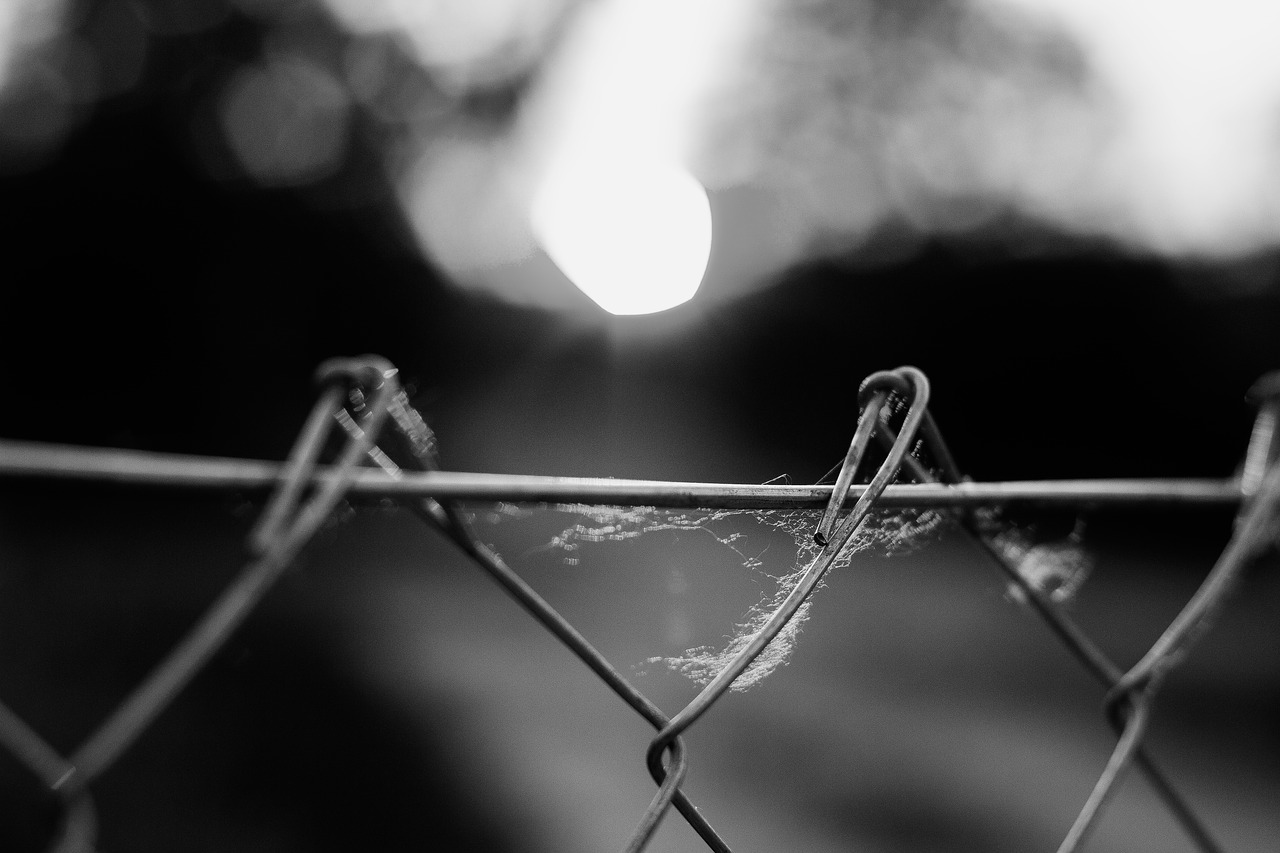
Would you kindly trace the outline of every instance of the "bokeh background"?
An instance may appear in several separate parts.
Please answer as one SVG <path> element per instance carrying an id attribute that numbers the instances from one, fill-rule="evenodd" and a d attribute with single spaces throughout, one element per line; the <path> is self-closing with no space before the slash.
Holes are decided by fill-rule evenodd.
<path id="1" fill-rule="evenodd" d="M 396 362 L 454 470 L 743 482 L 814 481 L 842 456 L 856 419 L 855 387 L 869 371 L 914 363 L 934 381 L 933 409 L 962 467 L 976 479 L 1231 475 L 1241 461 L 1253 413 L 1243 396 L 1257 377 L 1280 366 L 1279 64 L 1268 42 L 1277 14 L 1266 4 L 983 2 L 680 2 L 235 0 L 19 0 L 0 6 L 0 347 L 10 371 L 3 437 L 280 460 L 311 405 L 313 368 L 329 356 L 377 352 Z M 325 534 L 221 655 L 98 786 L 102 850 L 317 851 L 372 844 L 391 849 L 595 850 L 621 848 L 650 796 L 643 723 L 449 546 L 397 511 L 362 507 Z M 690 733 L 690 795 L 737 850 L 1053 850 L 1102 768 L 1112 744 L 1098 690 L 958 532 L 941 530 L 910 555 L 865 554 L 821 590 L 791 663 L 747 693 L 729 697 Z M 258 498 L 4 480 L 0 513 L 0 698 L 69 753 L 237 571 Z M 771 584 L 710 535 L 670 531 L 566 554 L 543 547 L 566 520 L 540 514 L 483 528 L 509 560 L 665 710 L 679 709 L 697 686 L 644 660 L 722 639 Z M 1229 850 L 1270 850 L 1280 826 L 1278 566 L 1262 562 L 1160 700 L 1151 743 Z M 547 165 L 570 152 L 600 177 L 676 163 L 707 188 L 714 228 L 707 275 L 692 301 L 657 315 L 614 318 L 581 294 L 537 245 L 527 211 Z M 1122 665 L 1136 660 L 1194 589 L 1232 529 L 1229 512 L 1092 512 L 1083 530 L 1095 566 L 1072 611 Z M 1185 850 L 1176 827 L 1135 776 L 1100 825 L 1090 850 Z M 9 757 L 0 755 L 0 850 L 42 850 L 55 811 Z M 775 574 L 791 568 L 790 541 L 744 518 L 745 546 Z M 620 268 L 663 247 L 639 227 L 621 236 Z M 664 822 L 652 850 L 699 849 L 679 817 Z M 1062 535 L 1077 519 L 1037 517 L 1035 535 Z"/>

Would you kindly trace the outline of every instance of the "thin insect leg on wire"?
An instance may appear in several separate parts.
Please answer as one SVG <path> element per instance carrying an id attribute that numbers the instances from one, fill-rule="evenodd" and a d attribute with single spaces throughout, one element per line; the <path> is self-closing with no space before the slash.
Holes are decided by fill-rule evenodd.
<path id="1" fill-rule="evenodd" d="M 928 403 L 930 386 L 922 373 L 915 371 L 911 376 L 914 391 L 899 441 L 885 459 L 851 512 L 835 529 L 827 543 L 784 600 L 747 644 L 721 672 L 717 674 L 689 704 L 672 718 L 651 743 L 647 753 L 647 764 L 656 781 L 663 784 L 667 772 L 661 760 L 677 737 L 709 709 L 787 624 L 818 584 L 867 516 L 879 495 L 894 477 L 909 449 Z M 628 851 L 642 849 L 669 803 L 657 796 L 634 835 Z M 857 433 L 863 431 L 863 421 L 878 422 L 880 406 L 869 405 L 878 397 L 878 383 L 864 383 L 860 396 L 868 404 L 862 408 Z M 847 465 L 855 468 L 861 459 L 855 459 Z M 866 441 L 860 444 L 865 452 Z"/>
<path id="2" fill-rule="evenodd" d="M 343 388 L 337 383 L 364 382 L 374 385 L 376 402 L 370 426 L 376 429 L 385 418 L 385 401 L 397 385 L 393 371 L 388 375 L 383 362 L 367 358 L 325 362 L 317 376 L 325 387 L 297 441 L 286 469 L 292 473 L 262 514 L 267 521 L 256 528 L 249 544 L 256 555 L 181 641 L 71 757 L 72 768 L 59 783 L 59 788 L 76 793 L 111 766 L 232 634 L 333 512 L 373 440 L 372 433 L 364 440 L 349 442 L 334 468 L 336 476 L 323 481 L 312 496 L 302 503 L 302 495 L 332 422 L 333 411 L 340 405 Z"/>
<path id="3" fill-rule="evenodd" d="M 975 512 L 964 512 L 961 516 L 962 525 L 1016 587 L 1032 607 L 1069 650 L 1101 684 L 1112 690 L 1119 682 L 1123 673 L 1056 603 L 1017 569 L 995 543 L 990 522 L 981 518 Z M 1139 737 L 1132 747 L 1134 759 L 1154 789 L 1199 849 L 1208 853 L 1221 853 L 1221 848 L 1189 805 L 1142 746 Z M 945 475 L 959 479 L 960 475 L 953 458 L 944 450 L 946 461 L 941 466 Z M 930 417 L 931 452 L 937 453 L 936 447 L 945 447 L 936 425 Z M 1124 738 L 1125 721 L 1110 713 L 1109 719 L 1122 735 L 1121 748 L 1130 749 Z M 932 482 L 937 479 L 920 465 L 915 475 L 923 482 Z M 885 424 L 877 435 L 892 436 L 892 429 Z M 1098 800 L 1094 813 L 1105 803 L 1105 797 Z M 944 458 L 939 453 L 934 459 Z M 909 456 L 907 462 L 916 461 Z"/>
<path id="4" fill-rule="evenodd" d="M 834 484 L 834 479 L 842 468 L 846 460 L 842 459 L 836 462 L 827 472 L 814 481 L 814 485 L 822 485 L 830 481 Z"/>
<path id="5" fill-rule="evenodd" d="M 662 711 L 624 678 L 618 670 L 573 626 L 495 553 L 477 539 L 464 515 L 457 507 L 425 498 L 411 505 L 417 515 L 450 538 L 536 619 L 578 657 L 612 690 L 657 730 L 667 725 L 668 719 Z M 434 436 L 424 420 L 408 403 L 407 396 L 400 392 L 390 405 L 391 417 L 408 443 L 411 461 L 424 469 L 433 470 L 438 466 Z M 714 853 L 730 853 L 730 848 L 678 787 L 687 770 L 687 756 L 682 740 L 673 746 L 672 783 L 661 789 L 656 797 L 673 798 L 676 808 Z M 385 454 L 373 460 L 393 477 L 401 476 L 400 467 Z M 344 411 L 338 414 L 339 423 L 354 436 L 362 432 L 362 427 Z"/>

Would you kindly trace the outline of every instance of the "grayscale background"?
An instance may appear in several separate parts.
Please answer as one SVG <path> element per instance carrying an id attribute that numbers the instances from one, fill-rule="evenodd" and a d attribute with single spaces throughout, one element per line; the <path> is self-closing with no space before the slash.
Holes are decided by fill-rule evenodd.
<path id="1" fill-rule="evenodd" d="M 1280 362 L 1279 182 L 1280 72 L 1256 46 L 1271 13 L 1242 4 L 1192 14 L 1117 3 L 1129 15 L 1109 30 L 1048 3 L 741 3 L 741 8 L 652 6 L 655 39 L 609 98 L 621 138 L 641 138 L 665 113 L 634 92 L 683 92 L 663 71 L 706 53 L 688 132 L 690 169 L 708 188 L 715 230 L 707 278 L 692 303 L 652 317 L 608 317 L 565 281 L 513 218 L 507 180 L 559 125 L 539 106 L 556 94 L 563 56 L 609 3 L 348 4 L 334 0 L 18 2 L 0 16 L 0 351 L 8 371 L 0 437 L 107 447 L 282 460 L 313 401 L 313 368 L 327 357 L 374 352 L 391 359 L 438 436 L 445 468 L 466 471 L 742 482 L 813 482 L 844 454 L 857 417 L 856 386 L 868 372 L 912 363 L 933 381 L 932 409 L 963 470 L 976 479 L 1231 476 L 1242 459 L 1253 414 L 1244 392 Z M 654 791 L 642 758 L 652 731 L 443 539 L 393 508 L 359 507 L 321 535 L 242 630 L 97 787 L 102 851 L 620 850 Z M 862 555 L 819 591 L 791 662 L 751 691 L 726 697 L 691 731 L 688 793 L 737 851 L 1055 850 L 1114 746 L 1098 689 L 959 531 L 941 530 L 908 555 Z M 0 697 L 59 748 L 71 751 L 174 642 L 241 565 L 257 496 L 0 480 Z M 697 686 L 645 660 L 722 640 L 769 584 L 710 536 L 669 531 L 581 548 L 576 566 L 547 544 L 560 522 L 538 516 L 481 526 L 486 538 L 656 703 L 674 713 Z M 1260 564 L 1161 695 L 1149 743 L 1229 851 L 1268 851 L 1280 830 L 1280 576 L 1274 555 Z M 1084 541 L 1096 564 L 1071 611 L 1122 666 L 1137 660 L 1190 595 L 1232 531 L 1225 510 L 1087 512 Z M 1132 773 L 1087 850 L 1166 851 L 1191 848 L 1142 780 Z M 56 810 L 13 759 L 0 754 L 0 851 L 44 850 Z M 776 574 L 791 567 L 790 542 L 746 518 L 744 546 Z M 672 814 L 649 849 L 700 850 L 700 840 Z M 1074 514 L 1026 518 L 1048 540 L 1072 529 Z"/>

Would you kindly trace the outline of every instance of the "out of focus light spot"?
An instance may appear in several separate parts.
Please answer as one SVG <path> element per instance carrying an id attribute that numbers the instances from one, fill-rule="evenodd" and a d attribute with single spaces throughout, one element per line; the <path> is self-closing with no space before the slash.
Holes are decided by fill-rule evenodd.
<path id="1" fill-rule="evenodd" d="M 244 170 L 259 182 L 272 185 L 303 184 L 323 178 L 341 166 L 349 139 L 350 107 L 347 92 L 329 71 L 299 56 L 273 58 L 267 64 L 243 68 L 230 83 L 220 105 L 219 120 L 225 138 Z"/>
<path id="2" fill-rule="evenodd" d="M 354 32 L 366 35 L 393 33 L 408 47 L 422 65 L 430 69 L 440 82 L 460 87 L 497 82 L 522 73 L 539 58 L 558 12 L 565 6 L 565 0 L 323 0 L 335 16 Z"/>
<path id="3" fill-rule="evenodd" d="M 59 145 L 68 133 L 73 122 L 76 104 L 82 101 L 92 86 L 91 68 L 78 44 L 62 47 L 55 40 L 63 24 L 64 8 L 62 3 L 39 0 L 11 0 L 0 3 L 0 172 L 22 171 L 36 165 Z"/>
<path id="4" fill-rule="evenodd" d="M 965 0 L 929 3 L 834 0 L 209 0 L 191 4 L 166 0 L 0 0 L 0 173 L 21 173 L 49 162 L 104 101 L 134 91 L 154 62 L 154 93 L 190 103 L 196 152 L 218 176 L 243 175 L 270 186 L 319 181 L 343 165 L 356 112 L 382 157 L 421 248 L 453 280 L 515 301 L 569 311 L 585 303 L 552 264 L 604 303 L 616 287 L 652 290 L 662 278 L 687 295 L 704 265 L 705 193 L 687 176 L 696 175 L 716 199 L 716 251 L 703 299 L 744 292 L 810 257 L 835 255 L 859 264 L 906 257 L 933 235 L 961 234 L 1010 243 L 1047 229 L 1170 257 L 1232 260 L 1280 247 L 1280 4 L 1272 0 Z"/>
<path id="5" fill-rule="evenodd" d="M 482 287 L 510 301 L 560 310 L 579 311 L 584 303 L 566 278 L 606 309 L 619 314 L 654 313 L 689 300 L 698 289 L 709 258 L 711 215 L 706 190 L 692 177 L 708 103 L 742 40 L 742 24 L 752 18 L 760 0 L 604 0 L 578 6 L 567 16 L 551 13 L 564 3 L 528 4 L 541 10 L 512 31 L 514 18 L 493 30 L 528 34 L 563 29 L 553 52 L 540 56 L 537 71 L 509 115 L 458 116 L 448 132 L 424 134 L 421 152 L 402 178 L 400 198 L 426 253 L 460 285 Z M 386 88 L 377 57 L 354 57 L 346 69 L 361 102 L 379 103 Z M 365 13 L 365 29 L 385 25 L 382 14 L 400 8 L 391 0 L 369 6 L 343 0 L 327 0 L 343 19 Z M 411 20 L 397 18 L 400 35 L 422 43 Z M 438 71 L 419 50 L 418 57 L 438 79 Z M 475 7 L 507 8 L 501 1 Z"/>
<path id="6" fill-rule="evenodd" d="M 1273 244 L 1280 238 L 1280 85 L 1280 50 L 1276 50 L 1276 35 L 1280 30 L 1280 5 L 1270 0 L 1224 0 L 1213 4 L 1151 0 L 987 0 L 986 5 L 1034 14 L 1064 29 L 1080 45 L 1116 113 L 1116 133 L 1096 165 L 1107 183 L 1094 185 L 1094 193 L 1113 196 L 1110 207 L 1121 212 L 1121 222 L 1111 222 L 1136 241 L 1164 251 L 1224 256 Z"/>
<path id="7" fill-rule="evenodd" d="M 5 0 L 0 6 L 0 91 L 4 87 L 32 51 L 57 34 L 61 26 L 65 3 L 54 0 Z"/>
<path id="8" fill-rule="evenodd" d="M 631 158 L 687 163 L 699 153 L 710 100 L 737 59 L 747 22 L 758 17 L 757 1 L 745 0 L 607 0 L 583 8 L 572 33 L 549 63 L 531 107 L 530 124 L 554 159 L 580 156 L 579 151 L 596 158 L 606 151 L 622 160 Z"/>
<path id="9" fill-rule="evenodd" d="M 344 49 L 341 64 L 342 76 L 353 97 L 364 109 L 384 123 L 399 127 L 427 128 L 448 119 L 456 108 L 458 99 L 440 90 L 411 58 L 405 56 L 397 43 L 389 37 L 356 39 Z"/>
<path id="10" fill-rule="evenodd" d="M 138 11 L 125 0 L 108 0 L 68 13 L 63 3 L 52 0 L 9 0 L 0 3 L 0 172 L 13 173 L 36 168 L 54 156 L 78 125 L 92 114 L 99 101 L 123 94 L 134 87 L 142 73 L 148 41 Z"/>
<path id="11" fill-rule="evenodd" d="M 5 98 L 0 116 L 0 141 L 8 154 L 16 156 L 15 163 L 57 144 L 68 131 L 72 117 L 72 101 L 70 88 L 55 68 L 27 68 L 20 85 L 15 87 Z"/>
<path id="12" fill-rule="evenodd" d="M 604 309 L 616 315 L 647 314 L 669 309 L 693 298 L 705 272 L 711 245 L 711 213 L 705 190 L 689 173 L 680 169 L 624 162 L 613 164 L 564 164 L 552 170 L 535 198 L 532 213 L 533 230 L 549 256 L 573 283 Z"/>

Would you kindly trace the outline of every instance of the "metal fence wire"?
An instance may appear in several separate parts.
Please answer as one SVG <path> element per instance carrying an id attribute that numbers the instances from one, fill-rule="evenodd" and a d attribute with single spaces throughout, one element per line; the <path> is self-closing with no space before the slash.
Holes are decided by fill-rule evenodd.
<path id="1" fill-rule="evenodd" d="M 1114 750 L 1058 851 L 1079 851 L 1128 767 L 1136 765 L 1200 851 L 1220 851 L 1218 843 L 1143 744 L 1160 687 L 1208 628 L 1247 566 L 1280 538 L 1280 372 L 1261 379 L 1250 393 L 1259 410 L 1240 475 L 1229 480 L 1063 481 L 982 484 L 964 480 L 928 409 L 930 386 L 924 374 L 911 366 L 872 374 L 860 386 L 857 428 L 833 486 L 755 486 L 460 474 L 440 471 L 435 436 L 401 389 L 394 366 L 375 356 L 327 361 L 319 370 L 321 393 L 284 466 L 245 460 L 209 459 L 0 441 L 0 475 L 219 487 L 274 486 L 250 536 L 251 559 L 189 632 L 74 752 L 65 757 L 9 708 L 0 702 L 0 743 L 62 802 L 61 821 L 50 851 L 93 851 L 97 832 L 92 783 L 108 770 L 230 637 L 347 495 L 376 494 L 394 501 L 446 535 L 656 731 L 644 759 L 658 789 L 626 845 L 628 853 L 643 850 L 672 806 L 714 852 L 731 849 L 680 787 L 692 761 L 682 735 L 702 718 L 797 613 L 876 507 L 912 505 L 942 508 L 976 539 L 1056 637 L 1105 690 L 1106 716 L 1118 735 Z M 635 687 L 570 623 L 474 534 L 457 502 L 462 499 L 656 506 L 767 508 L 824 506 L 813 536 L 820 549 L 784 599 L 738 653 L 686 706 L 670 717 Z M 1119 666 L 1074 622 L 1054 597 L 1020 572 L 1005 542 L 997 506 L 1018 501 L 1042 504 L 1239 504 L 1239 512 L 1231 539 L 1194 595 L 1136 664 Z M 862 469 L 874 442 L 884 450 L 882 460 L 864 484 Z M 334 462 L 321 464 L 324 448 L 340 443 Z"/>

